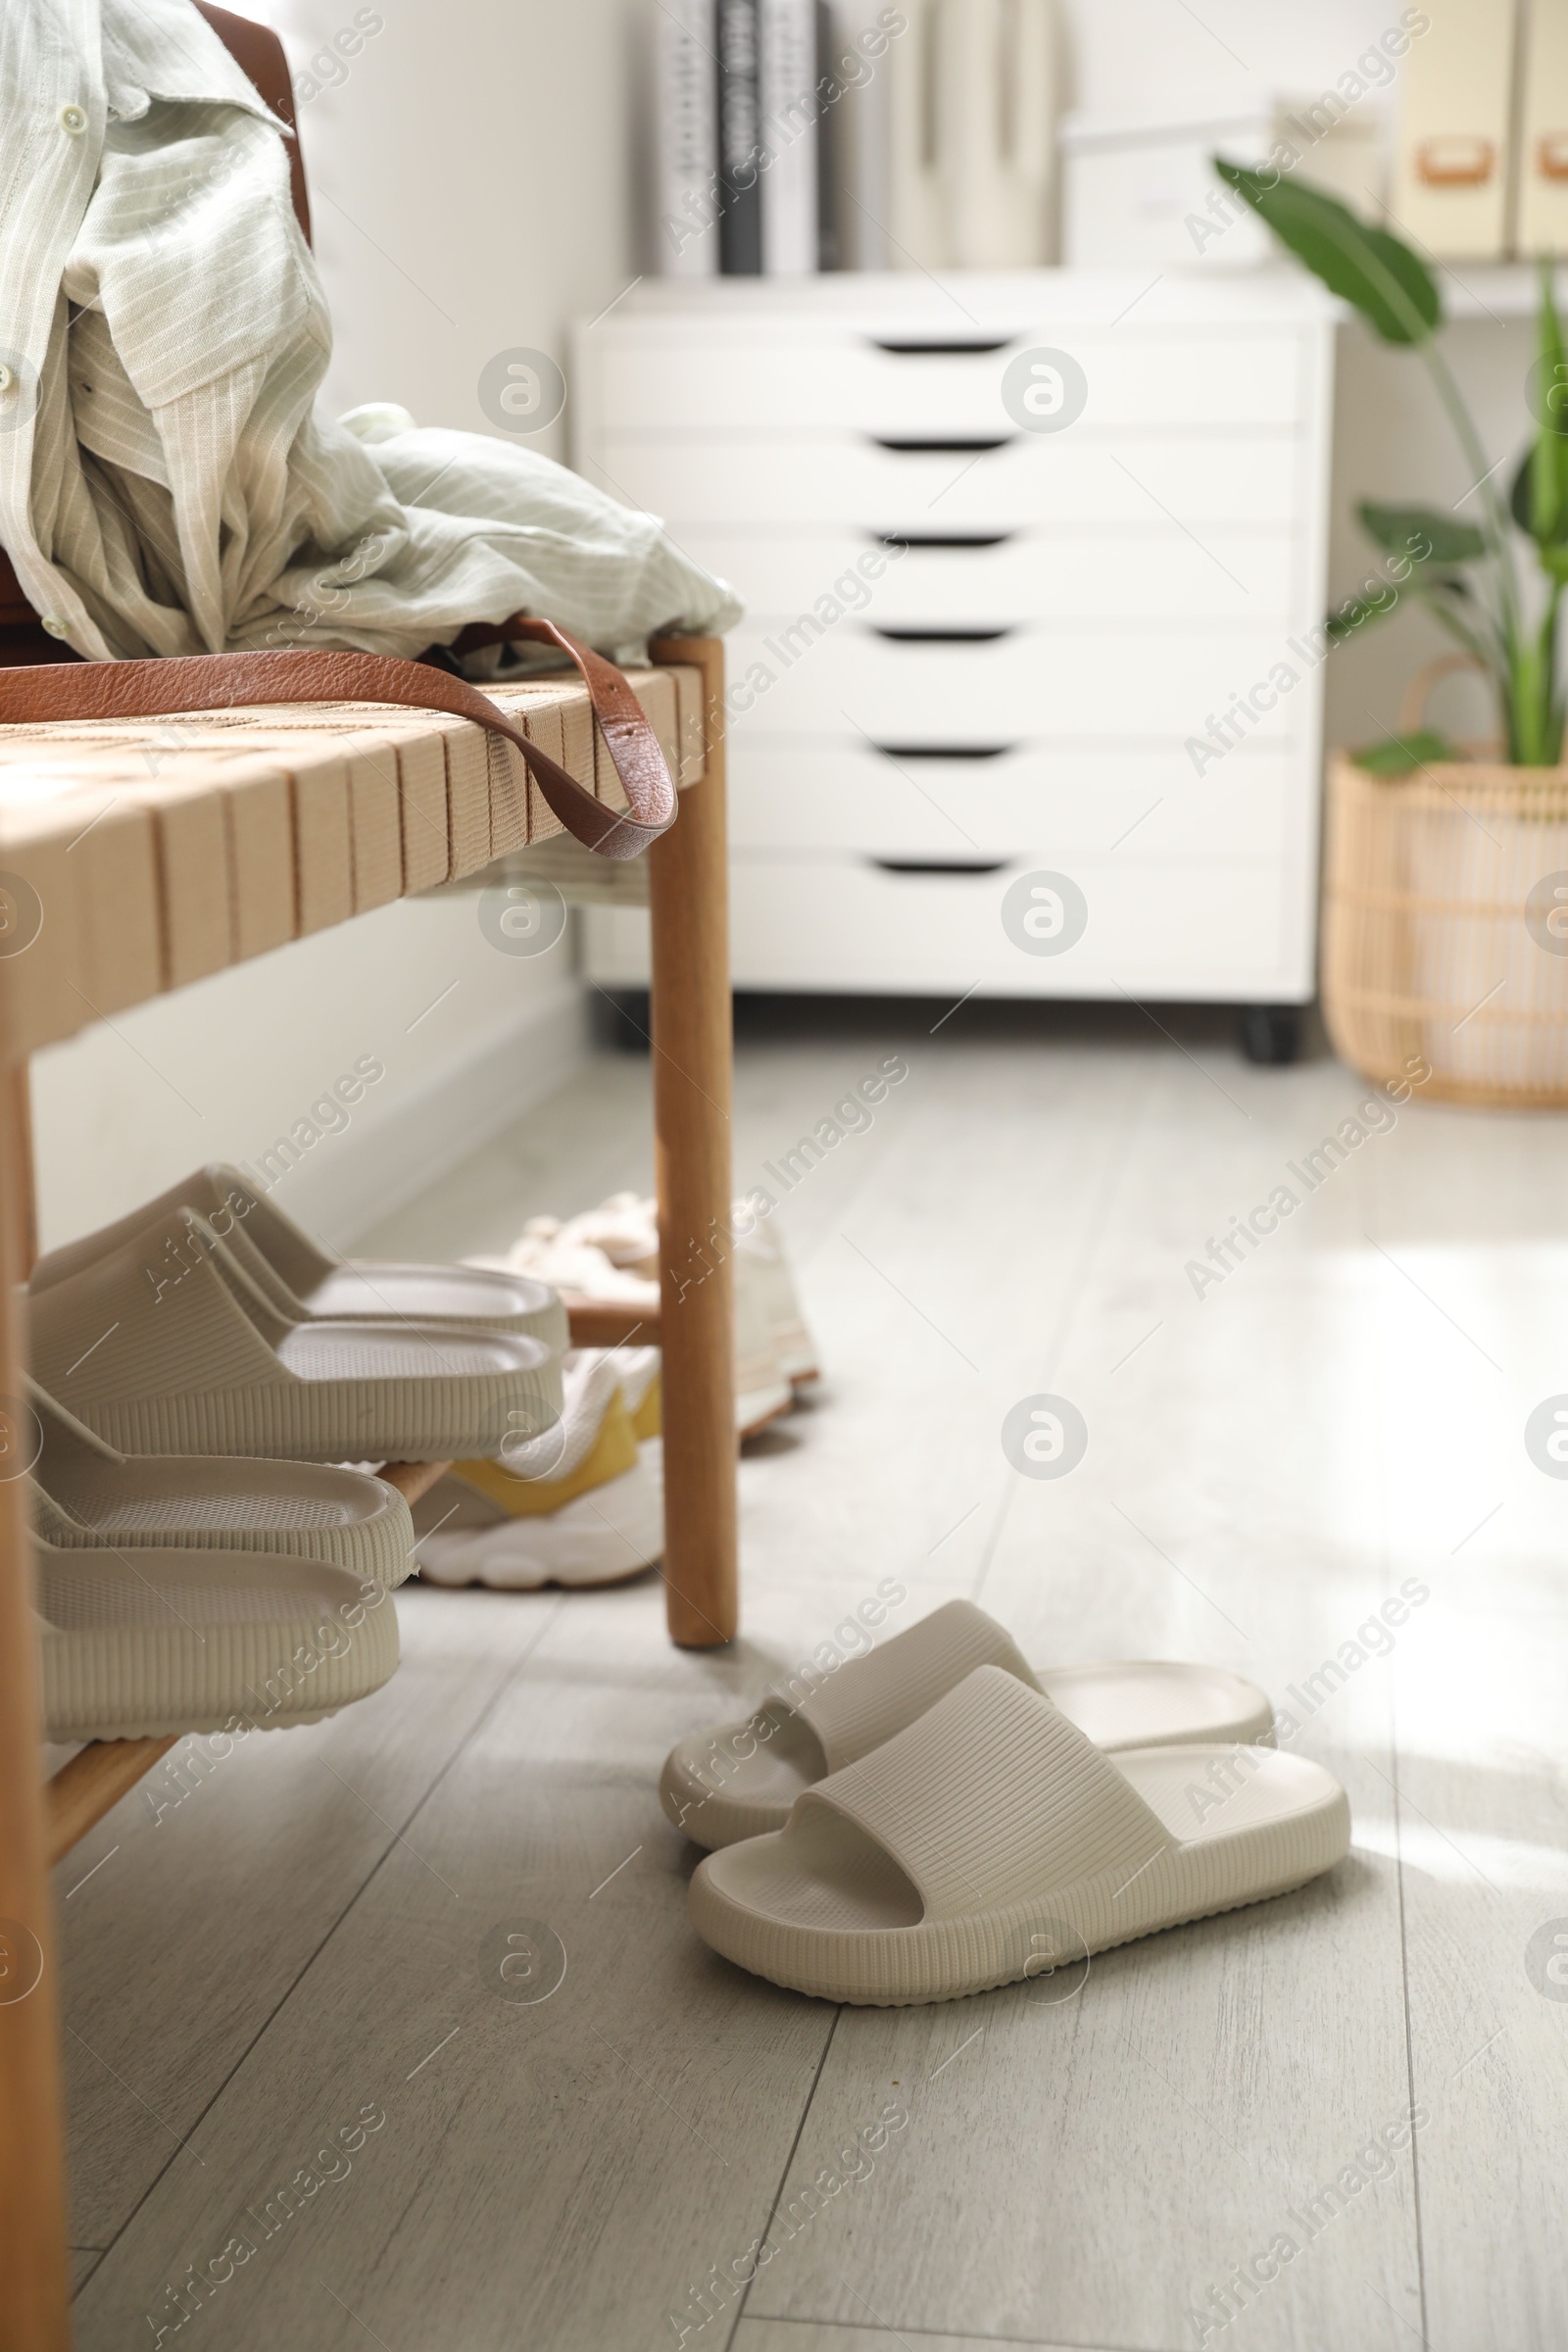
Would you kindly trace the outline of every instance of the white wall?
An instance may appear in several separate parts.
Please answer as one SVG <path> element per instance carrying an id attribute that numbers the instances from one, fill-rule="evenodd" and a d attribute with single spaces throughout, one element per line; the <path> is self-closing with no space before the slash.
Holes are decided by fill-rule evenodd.
<path id="1" fill-rule="evenodd" d="M 47 1249 L 121 1214 L 206 1160 L 252 1161 L 291 1133 L 302 1153 L 278 1189 L 279 1203 L 338 1247 L 427 1184 L 570 1072 L 587 1046 L 581 989 L 569 975 L 567 942 L 534 961 L 500 954 L 479 931 L 476 895 L 395 905 L 98 1024 L 32 1061 L 41 1247 Z M 363 1056 L 384 1069 L 342 1123 L 324 1095 Z M 536 1203 L 518 1202 L 518 1229 Z"/>
<path id="2" fill-rule="evenodd" d="M 584 1017 L 565 944 L 538 962 L 498 955 L 481 939 L 472 897 L 393 907 L 145 1006 L 37 1058 L 33 1074 L 42 1239 L 47 1248 L 122 1212 L 204 1159 L 252 1157 L 299 1121 L 335 1076 L 365 1053 L 386 1066 L 345 1132 L 327 1134 L 287 1178 L 279 1200 L 342 1245 L 565 1075 L 583 1047 Z M 345 79 L 304 104 L 301 121 L 319 258 L 338 337 L 323 399 L 333 413 L 370 398 L 397 400 L 425 421 L 488 430 L 475 391 L 480 368 L 495 351 L 520 344 L 564 353 L 566 318 L 610 301 L 632 274 L 628 142 L 634 52 L 616 0 L 379 0 L 381 26 L 345 65 Z M 245 12 L 277 24 L 298 68 L 355 17 L 360 0 L 240 0 Z M 460 984 L 433 1014 L 409 1026 L 455 977 Z M 539 443 L 561 455 L 562 426 Z"/>
<path id="3" fill-rule="evenodd" d="M 516 345 L 544 350 L 566 367 L 565 323 L 610 302 L 636 272 L 632 190 L 640 114 L 634 99 L 643 14 L 632 0 L 376 0 L 370 14 L 384 21 L 355 57 L 337 60 L 345 78 L 299 103 L 300 133 L 313 201 L 316 248 L 332 304 L 337 347 L 322 398 L 334 413 L 370 398 L 401 402 L 422 422 L 493 431 L 476 397 L 479 373 L 494 353 Z M 253 0 L 247 11 L 279 30 L 299 79 L 333 42 L 361 12 L 357 0 Z M 537 442 L 551 456 L 564 454 L 564 422 Z"/>

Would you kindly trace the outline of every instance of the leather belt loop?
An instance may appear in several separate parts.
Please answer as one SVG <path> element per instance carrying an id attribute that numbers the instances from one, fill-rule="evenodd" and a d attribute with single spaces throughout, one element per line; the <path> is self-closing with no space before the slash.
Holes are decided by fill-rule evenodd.
<path id="1" fill-rule="evenodd" d="M 652 727 L 621 669 L 553 621 L 517 614 L 499 624 L 472 624 L 454 641 L 452 650 L 457 656 L 483 646 L 521 639 L 552 644 L 568 656 L 582 676 L 598 722 L 632 808 L 638 810 L 645 798 L 652 803 L 667 790 L 671 802 L 669 821 L 673 821 L 675 790 Z"/>

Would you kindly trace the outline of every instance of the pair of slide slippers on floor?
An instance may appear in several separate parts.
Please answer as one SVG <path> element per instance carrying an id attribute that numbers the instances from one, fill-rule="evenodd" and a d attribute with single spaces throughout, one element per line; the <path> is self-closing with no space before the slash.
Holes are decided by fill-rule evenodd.
<path id="1" fill-rule="evenodd" d="M 29 1285 L 32 1362 L 45 1388 L 101 1436 L 133 1451 L 245 1454 L 312 1460 L 433 1460 L 490 1454 L 549 1427 L 562 1410 L 560 1356 L 566 1344 L 565 1312 L 552 1291 L 527 1277 L 469 1268 L 334 1261 L 231 1167 L 209 1166 L 118 1223 L 42 1258 Z"/>
<path id="2" fill-rule="evenodd" d="M 1327 1770 L 1272 1746 L 1272 1707 L 1257 1687 L 1219 1670 L 1152 1660 L 1033 1672 L 1005 1631 L 972 1602 L 953 1601 L 806 1692 L 781 1691 L 748 1720 L 677 1745 L 665 1763 L 660 1793 L 669 1819 L 710 1851 L 692 1880 L 689 1911 L 698 1933 L 720 1954 L 772 1982 L 833 2001 L 894 2006 L 958 1997 L 1040 1975 L 1137 1937 L 1292 1890 L 1330 1868 L 1349 1849 L 1348 1800 Z"/>

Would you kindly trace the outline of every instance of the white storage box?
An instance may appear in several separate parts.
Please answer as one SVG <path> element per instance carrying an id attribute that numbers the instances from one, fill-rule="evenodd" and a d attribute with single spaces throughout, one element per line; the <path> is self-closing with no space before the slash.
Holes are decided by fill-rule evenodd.
<path id="1" fill-rule="evenodd" d="M 1211 164 L 1215 154 L 1251 169 L 1266 165 L 1272 156 L 1304 181 L 1326 189 L 1364 215 L 1374 214 L 1384 192 L 1384 119 L 1368 102 L 1335 113 L 1340 101 L 1321 97 L 1264 103 L 1250 112 L 1176 121 L 1113 122 L 1083 116 L 1069 117 L 1061 125 L 1065 261 L 1073 267 L 1160 269 L 1207 263 L 1235 268 L 1271 258 L 1272 240 L 1259 220 L 1229 201 Z"/>
<path id="2" fill-rule="evenodd" d="M 1391 227 L 1429 253 L 1447 259 L 1498 260 L 1506 251 L 1511 134 L 1516 101 L 1514 65 L 1517 17 L 1514 0 L 1433 0 L 1430 28 L 1414 43 L 1404 65 Z M 1538 162 L 1543 138 L 1562 128 L 1535 114 L 1543 99 L 1548 107 L 1555 74 L 1553 22 L 1560 13 L 1559 0 L 1540 0 L 1541 25 L 1532 42 L 1531 70 L 1519 94 Z"/>

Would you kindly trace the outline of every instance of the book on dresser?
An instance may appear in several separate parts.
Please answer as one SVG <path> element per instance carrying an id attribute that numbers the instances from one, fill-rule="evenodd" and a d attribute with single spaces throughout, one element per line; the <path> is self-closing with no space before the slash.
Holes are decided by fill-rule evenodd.
<path id="1" fill-rule="evenodd" d="M 718 95 L 713 48 L 713 0 L 662 0 L 654 26 L 656 63 L 654 142 L 656 233 L 654 240 L 654 265 L 662 274 L 684 277 L 711 275 L 719 267 L 719 213 L 716 182 L 716 116 Z"/>
<path id="2" fill-rule="evenodd" d="M 802 275 L 841 266 L 841 237 L 838 137 L 832 110 L 838 91 L 837 26 L 827 0 L 662 0 L 656 25 L 653 265 L 662 276 Z"/>
<path id="3" fill-rule="evenodd" d="M 763 270 L 770 275 L 798 275 L 814 271 L 818 266 L 817 97 L 815 92 L 818 41 L 815 0 L 760 0 L 761 134 L 765 160 L 760 176 Z"/>
<path id="4" fill-rule="evenodd" d="M 953 273 L 942 283 L 908 271 L 641 287 L 577 344 L 574 464 L 665 519 L 683 548 L 735 584 L 749 610 L 727 646 L 734 980 L 741 989 L 1190 1001 L 1298 1007 L 1314 996 L 1329 439 L 1335 307 L 1310 280 L 1282 268 L 1227 278 L 1064 270 Z M 602 987 L 646 985 L 646 936 L 636 913 L 605 907 L 587 915 L 587 969 Z"/>
<path id="5" fill-rule="evenodd" d="M 722 213 L 719 228 L 720 270 L 729 275 L 760 274 L 763 265 L 761 140 L 761 0 L 715 0 L 714 24 L 717 83 L 716 125 L 718 186 Z"/>

